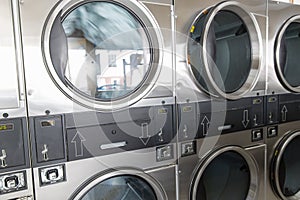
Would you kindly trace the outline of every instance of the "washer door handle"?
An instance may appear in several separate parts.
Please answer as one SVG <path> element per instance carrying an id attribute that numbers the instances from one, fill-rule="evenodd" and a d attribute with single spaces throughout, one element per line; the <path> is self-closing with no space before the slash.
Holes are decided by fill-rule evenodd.
<path id="1" fill-rule="evenodd" d="M 104 144 L 100 145 L 100 148 L 101 150 L 110 149 L 124 147 L 127 145 L 127 142 L 125 141 L 121 142 L 114 143 Z"/>

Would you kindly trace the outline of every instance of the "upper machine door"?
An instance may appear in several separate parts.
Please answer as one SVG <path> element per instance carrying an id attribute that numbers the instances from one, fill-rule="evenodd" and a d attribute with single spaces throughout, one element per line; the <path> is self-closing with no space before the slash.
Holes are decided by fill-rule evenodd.
<path id="1" fill-rule="evenodd" d="M 277 36 L 276 45 L 274 49 L 275 53 L 275 61 L 276 71 L 279 79 L 283 86 L 290 91 L 295 92 L 300 92 L 300 81 L 299 77 L 300 71 L 299 62 L 300 64 L 300 58 L 298 53 L 300 48 L 300 16 L 298 15 L 293 17 L 286 21 L 286 22 L 281 28 Z"/>
<path id="2" fill-rule="evenodd" d="M 17 108 L 19 107 L 19 80 L 16 60 L 16 56 L 14 38 L 14 30 L 12 12 L 12 7 L 9 0 L 4 0 L 0 2 L 0 22 L 1 26 L 0 31 L 0 58 L 1 62 L 0 69 L 1 74 L 0 83 L 0 109 L 4 109 Z"/>
<path id="3" fill-rule="evenodd" d="M 245 11 L 239 3 L 229 1 L 221 3 L 202 11 L 196 18 L 191 27 L 187 50 L 188 58 L 188 63 L 190 66 L 191 72 L 198 86 L 208 93 L 214 96 L 224 97 L 230 99 L 237 99 L 242 97 L 254 87 L 258 79 L 261 66 L 262 44 L 260 31 L 257 23 L 252 13 Z"/>
<path id="4" fill-rule="evenodd" d="M 107 199 L 112 200 L 134 200 L 132 199 L 141 200 L 162 200 L 166 199 L 163 191 L 153 178 L 143 173 L 133 170 L 128 170 L 124 171 L 117 171 L 106 174 L 95 179 L 88 184 L 79 189 L 70 199 L 75 200 L 103 200 Z"/>
<path id="5" fill-rule="evenodd" d="M 251 155 L 247 153 L 244 149 L 234 146 L 229 146 L 221 149 L 210 155 L 207 159 L 200 163 L 199 168 L 192 183 L 191 194 L 190 200 L 199 200 L 197 199 L 206 200 L 212 199 L 233 200 L 240 200 L 242 199 L 253 200 L 257 198 L 258 188 L 258 173 L 256 163 L 253 159 Z"/>
<path id="6" fill-rule="evenodd" d="M 72 0 L 58 4 L 49 17 L 44 28 L 43 42 L 42 46 L 47 68 L 53 80 L 56 84 L 68 97 L 85 106 L 103 110 L 118 109 L 133 104 L 147 94 L 154 84 L 160 72 L 162 53 L 162 41 L 161 34 L 155 21 L 150 13 L 140 4 L 134 1 L 121 0 L 113 1 L 107 1 L 103 0 L 93 1 Z"/>
<path id="7" fill-rule="evenodd" d="M 287 200 L 294 200 L 300 198 L 300 176 L 299 171 L 300 165 L 300 161 L 296 152 L 300 152 L 300 132 L 298 131 L 296 132 L 292 132 L 283 138 L 280 142 L 275 150 L 274 157 L 272 161 L 270 174 L 271 176 L 271 180 L 275 189 L 277 193 L 282 199 Z"/>

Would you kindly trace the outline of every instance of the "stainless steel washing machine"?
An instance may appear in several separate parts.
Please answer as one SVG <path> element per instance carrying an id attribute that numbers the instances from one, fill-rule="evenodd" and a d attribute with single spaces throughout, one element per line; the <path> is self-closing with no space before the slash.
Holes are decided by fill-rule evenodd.
<path id="1" fill-rule="evenodd" d="M 266 148 L 263 139 L 263 135 L 265 131 L 263 124 L 259 126 L 254 126 L 250 129 L 245 129 L 241 122 L 246 118 L 243 118 L 245 111 L 249 109 L 251 116 L 256 115 L 260 118 L 263 118 L 264 109 L 263 102 L 263 96 L 257 99 L 249 98 L 245 98 L 238 104 L 232 103 L 228 105 L 227 110 L 222 110 L 222 106 L 217 112 L 212 114 L 209 103 L 192 103 L 186 104 L 181 108 L 185 114 L 179 121 L 191 125 L 192 122 L 200 126 L 194 130 L 192 125 L 186 128 L 197 133 L 195 139 L 184 137 L 187 132 L 179 131 L 178 155 L 179 154 L 178 166 L 179 174 L 179 199 L 192 200 L 204 199 L 209 200 L 218 199 L 227 200 L 238 199 L 236 200 L 248 199 L 265 200 Z M 225 120 L 221 116 L 226 115 Z M 255 122 L 251 120 L 251 124 Z"/>
<path id="2" fill-rule="evenodd" d="M 176 199 L 176 143 L 172 142 L 174 135 L 174 106 L 167 105 L 147 107 L 130 108 L 129 113 L 131 117 L 126 119 L 127 111 L 120 111 L 112 113 L 99 113 L 93 118 L 87 113 L 83 113 L 59 115 L 40 118 L 35 118 L 35 138 L 37 145 L 33 151 L 33 160 L 34 166 L 33 171 L 35 179 L 34 183 L 36 199 L 48 200 L 53 199 L 102 199 L 128 199 L 171 200 Z M 160 132 L 151 137 L 156 130 Z M 119 116 L 118 122 L 114 115 Z M 59 147 L 54 150 L 54 146 Z"/>
<path id="3" fill-rule="evenodd" d="M 172 45 L 171 28 L 171 1 L 164 0 L 158 1 L 139 1 L 133 0 L 129 1 L 121 0 L 114 1 L 106 0 L 67 0 L 63 1 L 53 0 L 45 2 L 34 0 L 21 1 L 21 15 L 24 56 L 29 112 L 30 116 L 42 115 L 46 113 L 57 114 L 88 110 L 108 111 L 121 109 L 133 105 L 144 105 L 161 104 L 160 98 L 168 97 L 172 99 L 173 95 Z"/>
<path id="4" fill-rule="evenodd" d="M 33 193 L 32 172 L 30 167 L 30 163 L 28 143 L 28 133 L 26 113 L 26 109 L 25 88 L 23 74 L 22 55 L 20 35 L 19 12 L 18 1 L 10 0 L 0 1 L 0 22 L 1 26 L 0 35 L 0 54 L 1 64 L 0 69 L 1 73 L 0 88 L 1 95 L 0 96 L 0 199 L 6 200 L 9 199 L 18 199 L 31 200 L 33 197 Z"/>
<path id="5" fill-rule="evenodd" d="M 137 191 L 136 198 L 140 198 L 140 192 L 147 194 L 146 190 L 152 187 L 157 199 L 164 199 L 164 194 L 171 199 L 176 197 L 159 191 L 169 190 L 162 177 L 154 177 L 159 167 L 168 168 L 161 171 L 173 174 L 174 168 L 165 165 L 174 163 L 173 146 L 173 106 L 174 102 L 173 87 L 172 38 L 170 32 L 172 26 L 171 13 L 172 1 L 100 0 L 53 0 L 45 2 L 37 0 L 20 1 L 24 62 L 28 101 L 29 125 L 31 135 L 32 159 L 37 199 L 82 199 L 84 195 L 71 195 L 90 181 L 107 181 L 98 175 L 112 168 L 137 168 L 143 172 L 147 171 L 149 175 L 142 175 L 137 171 L 130 171 L 125 179 L 114 173 L 117 178 L 107 182 L 119 184 L 134 181 L 127 186 L 131 187 L 129 196 L 123 195 L 124 199 L 133 197 Z M 156 151 L 172 161 L 156 161 Z M 96 159 L 105 161 L 112 159 L 119 162 L 112 164 L 99 163 Z M 146 152 L 142 160 L 139 151 Z M 66 188 L 60 193 L 54 192 L 62 188 Z M 142 189 L 137 185 L 147 185 Z M 108 191 L 111 196 L 116 192 Z"/>
<path id="6" fill-rule="evenodd" d="M 267 5 L 267 1 L 263 0 L 247 1 L 243 0 L 231 1 L 224 1 L 220 0 L 206 1 L 193 0 L 191 1 L 175 1 L 176 30 L 176 93 L 179 102 L 196 101 L 204 101 L 209 100 L 213 97 L 217 97 L 232 100 L 240 99 L 244 97 L 255 96 L 261 96 L 265 94 L 266 69 L 265 70 L 266 41 L 266 32 L 267 18 L 266 13 Z"/>
<path id="7" fill-rule="evenodd" d="M 269 124 L 268 126 L 265 139 L 268 149 L 268 168 L 267 173 L 268 177 L 267 188 L 267 199 L 282 199 L 286 200 L 293 199 L 299 199 L 299 190 L 300 186 L 299 182 L 298 173 L 299 160 L 297 157 L 297 152 L 299 136 L 299 122 L 300 118 L 299 116 L 300 96 L 295 94 L 282 94 L 280 95 L 268 96 L 277 101 L 268 101 L 267 106 L 268 111 L 266 117 L 268 119 L 268 112 L 276 113 L 274 120 L 277 123 Z"/>
<path id="8" fill-rule="evenodd" d="M 299 57 L 297 53 L 297 48 L 299 48 L 300 38 L 299 36 L 300 32 L 300 6 L 295 4 L 285 3 L 274 1 L 269 1 L 268 12 L 269 19 L 268 58 L 268 67 L 267 90 L 267 94 L 298 93 L 300 92 L 300 83 L 298 79 L 299 69 L 298 70 Z"/>
<path id="9" fill-rule="evenodd" d="M 299 181 L 299 174 L 297 170 L 299 165 L 299 160 L 296 153 L 299 146 L 298 144 L 299 140 L 299 121 L 292 122 L 281 124 L 277 126 L 269 126 L 269 135 L 274 136 L 267 139 L 268 150 L 269 176 L 269 184 L 267 196 L 268 199 L 282 199 L 286 200 L 291 199 L 299 199 L 299 190 L 300 186 Z"/>

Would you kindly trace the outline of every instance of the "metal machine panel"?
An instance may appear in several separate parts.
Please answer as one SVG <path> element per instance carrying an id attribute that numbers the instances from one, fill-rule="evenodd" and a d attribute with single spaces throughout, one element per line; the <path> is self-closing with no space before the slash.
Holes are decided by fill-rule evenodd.
<path id="1" fill-rule="evenodd" d="M 173 111 L 173 106 L 156 106 L 154 107 L 150 107 L 132 108 L 128 110 L 107 114 L 99 114 L 98 123 L 85 125 L 76 120 L 76 119 L 80 120 L 79 116 L 66 115 L 67 127 L 67 134 L 68 160 L 76 160 L 96 156 L 134 150 L 167 144 L 174 138 Z M 109 122 L 105 122 L 106 119 L 113 119 Z"/>
<path id="2" fill-rule="evenodd" d="M 0 58 L 1 62 L 0 69 L 1 74 L 0 83 L 0 109 L 19 108 L 19 81 L 18 72 L 16 60 L 16 56 L 14 38 L 14 30 L 13 23 L 12 8 L 11 1 L 6 0 L 0 2 L 0 22 L 1 26 L 0 33 Z"/>
<path id="3" fill-rule="evenodd" d="M 36 162 L 41 163 L 51 161 L 64 159 L 65 157 L 64 130 L 63 121 L 62 116 L 46 116 L 44 117 L 38 117 L 34 118 L 34 142 L 35 146 Z"/>
<path id="4" fill-rule="evenodd" d="M 10 168 L 17 167 L 21 168 L 19 167 L 23 166 L 24 167 L 28 165 L 28 150 L 25 138 L 27 135 L 24 127 L 26 127 L 25 121 L 21 119 L 10 119 L 8 120 L 1 120 L 0 123 L 0 172 L 5 171 L 6 171 Z"/>

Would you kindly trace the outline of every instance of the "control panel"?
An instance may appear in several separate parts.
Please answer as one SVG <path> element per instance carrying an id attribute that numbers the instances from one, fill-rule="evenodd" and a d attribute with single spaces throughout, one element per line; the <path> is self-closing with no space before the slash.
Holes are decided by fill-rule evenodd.
<path id="1" fill-rule="evenodd" d="M 130 108 L 126 110 L 118 111 L 111 113 L 97 113 L 97 115 L 87 115 L 83 114 L 76 116 L 79 120 L 74 119 L 75 116 L 66 114 L 66 137 L 68 157 L 68 161 L 83 159 L 95 156 L 105 155 L 115 153 L 165 145 L 170 143 L 175 136 L 174 125 L 173 105 L 163 105 L 159 106 L 145 107 Z M 173 150 L 168 148 L 160 150 L 158 161 L 159 160 L 169 159 L 166 152 Z M 81 119 L 86 121 L 82 122 L 81 123 Z M 90 118 L 90 120 L 85 120 Z"/>
<path id="2" fill-rule="evenodd" d="M 262 135 L 259 135 L 259 128 L 264 126 L 265 122 L 264 116 L 264 112 L 265 104 L 264 97 L 251 97 L 249 98 L 245 98 L 233 101 L 228 101 L 222 106 L 214 105 L 210 105 L 206 102 L 200 102 L 199 105 L 198 117 L 199 115 L 198 124 L 199 124 L 197 138 L 201 138 L 211 136 L 230 133 L 245 130 L 254 129 L 252 136 L 253 141 L 257 141 L 262 139 Z M 212 101 L 211 100 L 210 104 L 218 104 Z M 214 106 L 213 110 L 208 108 Z"/>
<path id="3" fill-rule="evenodd" d="M 26 178 L 26 173 L 24 172 L 16 172 L 16 173 L 1 175 L 0 178 L 0 195 L 21 190 L 27 189 Z"/>
<path id="4" fill-rule="evenodd" d="M 63 117 L 59 115 L 55 116 L 48 116 L 36 117 L 31 120 L 31 129 L 34 136 L 32 139 L 34 157 L 34 165 L 40 165 L 45 164 L 49 162 L 57 162 L 66 159 L 65 150 L 65 139 L 63 121 Z"/>
<path id="5" fill-rule="evenodd" d="M 192 139 L 196 138 L 198 126 L 197 123 L 197 103 L 185 103 L 187 104 L 182 104 L 178 105 L 178 115 L 179 123 L 178 121 L 179 129 L 179 134 L 178 136 L 181 141 Z"/>
<path id="6" fill-rule="evenodd" d="M 266 117 L 265 115 L 267 125 L 272 125 L 280 123 L 284 123 L 294 121 L 300 120 L 299 111 L 300 113 L 300 95 L 298 94 L 294 94 L 288 93 L 290 94 L 273 95 L 267 96 L 266 99 Z"/>
<path id="7" fill-rule="evenodd" d="M 27 136 L 26 122 L 24 118 L 18 118 L 14 119 L 10 119 L 0 120 L 0 172 L 5 172 L 11 170 L 12 168 L 17 169 L 23 168 L 29 165 L 28 157 Z"/>

